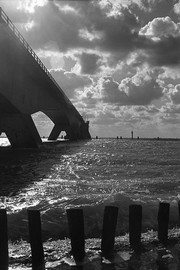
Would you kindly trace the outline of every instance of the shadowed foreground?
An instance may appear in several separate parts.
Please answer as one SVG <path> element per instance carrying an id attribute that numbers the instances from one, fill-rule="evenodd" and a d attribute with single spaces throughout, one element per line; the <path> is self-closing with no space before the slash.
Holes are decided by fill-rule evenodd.
<path id="1" fill-rule="evenodd" d="M 85 263 L 81 266 L 70 266 L 69 262 L 73 260 L 70 254 L 70 241 L 69 239 L 54 241 L 48 241 L 44 243 L 45 260 L 46 269 L 59 270 L 81 269 L 84 270 L 109 270 L 130 269 L 137 270 L 142 269 L 165 270 L 176 270 L 180 269 L 180 232 L 177 228 L 169 232 L 170 237 L 167 246 L 159 245 L 157 239 L 157 233 L 150 231 L 142 235 L 142 240 L 144 251 L 140 254 L 133 253 L 128 244 L 129 239 L 128 234 L 120 237 L 116 237 L 115 242 L 115 258 L 113 264 L 108 264 L 108 261 L 102 260 L 100 251 L 101 239 L 86 239 L 86 254 Z M 10 258 L 9 269 L 24 270 L 33 269 L 31 268 L 30 245 L 26 242 L 20 241 L 10 245 Z"/>

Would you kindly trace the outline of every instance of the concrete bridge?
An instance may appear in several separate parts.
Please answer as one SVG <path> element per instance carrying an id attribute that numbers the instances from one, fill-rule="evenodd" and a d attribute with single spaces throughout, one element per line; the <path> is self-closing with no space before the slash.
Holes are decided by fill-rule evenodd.
<path id="1" fill-rule="evenodd" d="M 40 136 L 31 117 L 32 114 L 40 111 L 47 115 L 51 119 L 54 124 L 54 126 L 49 136 L 49 140 L 56 140 L 58 137 L 61 131 L 66 131 L 67 137 L 70 140 L 87 139 L 91 138 L 89 131 L 89 122 L 85 122 L 82 117 L 65 94 L 38 57 L 22 36 L 8 17 L 0 7 L 0 133 L 5 132 L 13 148 L 14 147 L 39 147 L 42 143 Z"/>

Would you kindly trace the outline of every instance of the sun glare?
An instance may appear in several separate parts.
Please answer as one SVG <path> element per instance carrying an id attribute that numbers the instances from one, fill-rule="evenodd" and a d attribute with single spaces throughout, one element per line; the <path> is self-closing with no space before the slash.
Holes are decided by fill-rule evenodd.
<path id="1" fill-rule="evenodd" d="M 34 13 L 36 7 L 41 7 L 47 4 L 48 0 L 20 0 L 19 4 L 18 9 L 23 10 L 28 13 Z"/>

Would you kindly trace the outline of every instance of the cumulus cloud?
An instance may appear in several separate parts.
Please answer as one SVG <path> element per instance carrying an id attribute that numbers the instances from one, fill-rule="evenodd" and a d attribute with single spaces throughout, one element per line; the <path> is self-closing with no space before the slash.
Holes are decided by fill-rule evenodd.
<path id="1" fill-rule="evenodd" d="M 140 55 L 141 62 L 145 61 L 155 66 L 161 66 L 178 65 L 180 60 L 180 37 L 179 32 L 180 28 L 180 24 L 175 22 L 167 16 L 162 18 L 157 17 L 140 29 L 140 23 L 136 15 L 126 8 L 122 8 L 120 13 L 116 16 L 108 16 L 104 9 L 97 2 L 93 1 L 86 2 L 80 1 L 68 1 L 68 5 L 73 8 L 76 12 L 68 12 L 63 9 L 58 7 L 56 1 L 51 1 L 41 7 L 36 7 L 35 11 L 32 16 L 34 24 L 25 35 L 33 48 L 50 48 L 51 41 L 57 43 L 57 49 L 63 53 L 74 50 L 87 50 L 80 56 L 81 68 L 82 73 L 90 74 L 94 74 L 100 69 L 100 59 L 96 53 L 99 51 L 106 53 L 114 66 L 120 61 L 127 59 L 133 52 Z M 92 56 L 90 60 L 88 53 Z"/>
<path id="2" fill-rule="evenodd" d="M 159 116 L 162 123 L 162 124 L 169 125 L 172 129 L 173 127 L 172 131 L 173 133 L 173 130 L 176 131 L 176 129 L 179 129 L 180 117 L 180 105 L 176 105 L 169 103 L 168 103 L 162 107 L 161 110 L 161 115 Z M 178 127 L 177 125 L 178 123 Z"/>
<path id="3" fill-rule="evenodd" d="M 151 64 L 159 66 L 175 66 L 179 65 L 180 61 L 180 37 L 175 38 L 175 37 L 170 36 L 169 38 L 165 38 L 160 41 L 156 44 L 152 44 L 154 45 L 148 49 L 151 49 L 149 50 L 150 54 L 148 56 L 148 60 Z"/>
<path id="4" fill-rule="evenodd" d="M 136 7 L 134 8 L 138 8 L 141 10 L 145 11 L 149 11 L 162 0 L 120 0 L 122 1 L 116 0 L 101 0 L 101 6 L 108 9 L 110 15 L 117 15 L 118 12 L 121 12 L 123 8 L 131 8 L 129 9 Z"/>
<path id="5" fill-rule="evenodd" d="M 33 13 L 35 12 L 35 8 L 37 7 L 41 7 L 47 4 L 48 0 L 19 0 L 19 4 L 17 8 L 21 10 L 23 10 L 28 13 Z"/>
<path id="6" fill-rule="evenodd" d="M 170 95 L 171 99 L 174 104 L 180 104 L 180 84 L 177 84 L 173 90 L 171 91 Z"/>
<path id="7" fill-rule="evenodd" d="M 101 32 L 102 36 L 101 40 L 97 40 L 96 46 L 101 49 L 113 53 L 119 53 L 121 59 L 127 56 L 131 50 L 132 50 L 136 47 L 137 37 L 137 31 L 139 28 L 139 24 L 136 17 L 131 13 L 128 10 L 124 9 L 123 13 L 117 17 L 116 18 L 112 17 L 105 17 L 97 19 L 94 21 L 94 25 L 95 29 Z"/>
<path id="8" fill-rule="evenodd" d="M 30 15 L 34 22 L 34 27 L 28 31 L 28 33 L 25 32 L 24 34 L 32 46 L 37 49 L 40 48 L 46 48 L 47 45 L 50 49 L 49 45 L 51 41 L 55 42 L 58 46 L 58 48 L 61 52 L 65 52 L 72 48 L 87 47 L 87 49 L 90 45 L 89 41 L 82 38 L 79 34 L 79 30 L 83 24 L 83 20 L 82 16 L 78 13 L 67 13 L 60 9 L 55 5 L 54 1 L 49 1 L 46 5 L 36 8 L 34 13 Z"/>
<path id="9" fill-rule="evenodd" d="M 154 126 L 164 121 L 171 121 L 174 114 L 176 121 L 178 117 L 178 107 L 180 103 L 179 67 L 180 59 L 180 24 L 177 19 L 180 12 L 180 1 L 146 0 L 118 0 L 84 1 L 12 0 L 12 5 L 6 5 L 7 1 L 3 1 L 3 5 L 7 8 L 7 12 L 10 17 L 20 28 L 24 37 L 40 57 L 74 105 L 79 109 L 85 108 L 92 117 L 91 121 L 95 118 L 96 124 L 105 127 L 107 123 L 111 126 L 121 123 L 119 119 L 127 123 L 127 127 L 147 122 Z M 172 106 L 165 106 L 168 101 Z M 163 104 L 165 109 L 159 109 Z M 176 109 L 173 114 L 173 105 Z"/>
<path id="10" fill-rule="evenodd" d="M 172 82 L 174 83 L 174 81 L 177 82 L 175 81 L 179 82 L 180 77 L 179 66 L 171 67 L 172 66 L 168 67 L 164 67 L 161 69 L 162 73 L 161 71 L 158 77 L 158 78 L 162 80 L 166 83 L 168 84 Z"/>
<path id="11" fill-rule="evenodd" d="M 180 23 L 175 23 L 168 17 L 163 18 L 155 18 L 140 30 L 140 35 L 146 37 L 142 46 L 142 58 L 146 61 L 152 65 L 157 66 L 174 66 L 180 63 Z"/>
<path id="12" fill-rule="evenodd" d="M 66 72 L 66 71 L 62 69 L 57 69 L 59 70 L 51 70 L 51 73 L 52 75 L 68 97 L 69 98 L 71 99 L 76 98 L 77 93 L 76 90 L 79 89 L 84 89 L 84 87 L 89 86 L 93 83 L 92 82 L 90 78 L 86 76 L 81 76 L 76 74 L 72 72 Z"/>
<path id="13" fill-rule="evenodd" d="M 171 115 L 171 116 L 175 114 L 178 115 L 180 115 L 180 104 L 166 103 L 168 104 L 163 105 L 160 110 L 163 114 L 165 113 L 167 115 Z"/>
<path id="14" fill-rule="evenodd" d="M 123 9 L 123 12 L 116 16 L 108 16 L 104 10 L 100 8 L 98 2 L 94 1 L 88 1 L 84 3 L 84 1 L 68 1 L 69 5 L 77 12 L 65 12 L 62 8 L 60 9 L 54 1 L 50 1 L 45 5 L 40 7 L 36 7 L 35 11 L 31 15 L 31 19 L 34 23 L 32 28 L 26 33 L 24 33 L 29 41 L 33 48 L 45 47 L 49 41 L 53 41 L 57 43 L 60 51 L 67 52 L 68 50 L 78 48 L 97 49 L 116 54 L 119 59 L 124 58 L 129 54 L 129 52 L 135 48 L 137 41 L 137 33 L 140 26 L 136 16 L 127 9 Z"/>
<path id="15" fill-rule="evenodd" d="M 158 9 L 158 11 L 163 13 L 165 9 L 166 10 L 170 10 L 171 9 L 173 5 L 173 1 L 156 0 L 142 0 L 142 7 L 146 12 L 150 12 L 155 11 Z"/>
<path id="16" fill-rule="evenodd" d="M 94 124 L 103 125 L 113 125 L 120 120 L 117 119 L 119 118 L 116 118 L 115 114 L 111 111 L 107 110 L 101 111 L 103 110 L 99 111 L 94 121 L 93 122 Z"/>
<path id="17" fill-rule="evenodd" d="M 157 18 L 155 18 L 141 29 L 139 33 L 141 34 L 139 35 L 144 35 L 155 40 L 160 40 L 162 36 L 163 37 L 167 37 L 170 36 L 175 37 L 180 36 L 180 23 L 175 24 L 169 16 L 165 16 L 167 17 Z"/>
<path id="18" fill-rule="evenodd" d="M 180 1 L 178 1 L 178 2 L 174 4 L 174 12 L 179 15 L 180 15 Z"/>
<path id="19" fill-rule="evenodd" d="M 137 106 L 133 109 L 138 112 L 143 112 L 144 113 L 145 112 L 149 114 L 156 114 L 160 111 L 159 110 L 155 105 L 151 105 L 147 106 Z"/>
<path id="20" fill-rule="evenodd" d="M 88 53 L 83 53 L 78 56 L 80 60 L 81 69 L 81 73 L 84 74 L 93 74 L 91 75 L 98 73 L 96 72 L 100 71 L 100 67 L 102 63 L 101 57 L 96 54 Z"/>
<path id="21" fill-rule="evenodd" d="M 102 97 L 104 102 L 111 103 L 115 103 L 121 105 L 146 105 L 150 104 L 153 100 L 161 98 L 163 96 L 163 92 L 162 89 L 156 81 L 152 78 L 146 74 L 145 76 L 137 74 L 130 78 L 123 79 L 121 83 L 119 85 L 117 82 L 113 81 L 111 77 L 104 78 L 104 80 L 102 84 Z"/>
<path id="22" fill-rule="evenodd" d="M 130 8 L 135 5 L 140 8 L 145 5 L 144 1 L 133 0 L 123 1 L 120 4 L 112 2 L 110 6 L 114 7 L 121 6 L 121 11 L 115 16 L 110 16 L 102 6 L 99 1 L 60 1 L 51 1 L 43 0 L 23 1 L 19 0 L 19 6 L 26 16 L 27 10 L 33 10 L 33 12 L 29 12 L 29 23 L 30 27 L 26 25 L 24 34 L 31 46 L 36 49 L 48 47 L 53 50 L 50 46 L 54 41 L 57 45 L 57 49 L 63 53 L 73 49 L 86 49 L 97 51 L 103 51 L 109 54 L 114 63 L 122 60 L 128 57 L 133 52 L 138 52 L 146 56 L 145 60 L 155 65 L 164 65 L 179 64 L 179 58 L 174 57 L 178 53 L 179 43 L 179 24 L 172 21 L 168 16 L 160 18 L 156 18 L 140 29 L 140 22 L 135 13 L 132 12 Z M 147 5 L 154 5 L 155 1 L 150 0 Z M 85 72 L 89 70 L 84 65 Z M 157 40 L 160 42 L 153 42 L 153 39 Z M 83 63 L 84 54 L 81 58 Z M 100 1 L 103 2 L 109 3 L 109 1 Z M 94 64 L 97 63 L 94 58 Z M 156 1 L 159 3 L 163 1 Z"/>

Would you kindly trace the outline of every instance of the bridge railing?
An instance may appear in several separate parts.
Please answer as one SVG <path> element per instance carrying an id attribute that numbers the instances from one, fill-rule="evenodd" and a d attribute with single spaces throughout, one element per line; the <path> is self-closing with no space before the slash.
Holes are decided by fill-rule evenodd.
<path id="1" fill-rule="evenodd" d="M 13 23 L 6 14 L 0 6 L 0 16 L 1 18 L 9 27 L 19 40 L 24 46 L 26 49 L 32 56 L 35 60 L 48 76 L 57 87 L 63 95 L 66 101 L 72 105 L 71 101 L 69 100 L 63 92 L 62 90 L 56 81 L 45 66 L 39 58 L 31 47 L 26 41 L 19 31 L 15 26 Z"/>

